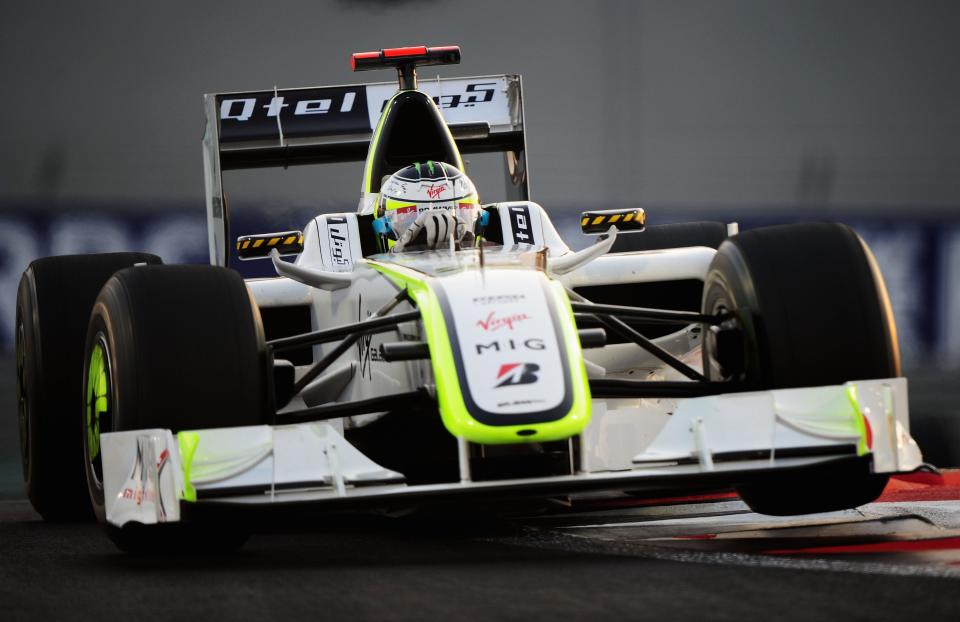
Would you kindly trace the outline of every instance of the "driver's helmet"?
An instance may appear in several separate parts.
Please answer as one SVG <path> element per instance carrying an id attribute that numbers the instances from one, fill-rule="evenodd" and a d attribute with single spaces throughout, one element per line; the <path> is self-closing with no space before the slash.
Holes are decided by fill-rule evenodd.
<path id="1" fill-rule="evenodd" d="M 404 234 L 416 221 L 418 216 L 432 210 L 446 210 L 456 217 L 457 223 L 455 235 L 457 244 L 466 243 L 468 238 L 472 238 L 475 223 L 480 213 L 478 194 L 472 181 L 460 170 L 447 163 L 429 161 L 425 163 L 416 163 L 401 169 L 384 180 L 377 201 L 374 226 L 383 251 L 391 250 Z M 423 250 L 410 244 L 404 250 Z"/>

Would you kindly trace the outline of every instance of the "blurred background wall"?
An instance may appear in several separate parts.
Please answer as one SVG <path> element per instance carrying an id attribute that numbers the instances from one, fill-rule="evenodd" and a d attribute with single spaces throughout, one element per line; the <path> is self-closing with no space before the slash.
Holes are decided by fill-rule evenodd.
<path id="1" fill-rule="evenodd" d="M 523 74 L 532 193 L 577 246 L 586 243 L 574 229 L 580 209 L 641 205 L 652 224 L 692 219 L 737 220 L 745 227 L 776 222 L 831 219 L 853 224 L 873 247 L 889 283 L 906 362 L 960 365 L 960 81 L 955 70 L 960 56 L 960 2 L 726 0 L 722 1 L 481 1 L 143 2 L 4 2 L 0 14 L 0 348 L 10 348 L 17 280 L 29 260 L 41 255 L 121 249 L 152 250 L 169 262 L 207 260 L 201 151 L 202 93 L 387 80 L 390 74 L 350 74 L 349 53 L 407 44 L 462 45 L 463 64 L 421 71 L 421 75 Z M 361 164 L 230 175 L 224 180 L 234 208 L 272 230 L 300 226 L 311 213 L 356 209 Z M 475 163 L 483 200 L 496 200 L 498 188 L 484 183 L 489 163 Z"/>

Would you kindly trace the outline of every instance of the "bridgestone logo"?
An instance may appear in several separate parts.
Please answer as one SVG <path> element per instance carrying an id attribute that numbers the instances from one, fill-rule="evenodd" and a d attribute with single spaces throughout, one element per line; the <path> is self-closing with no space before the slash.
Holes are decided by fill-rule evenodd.
<path id="1" fill-rule="evenodd" d="M 501 365 L 496 380 L 498 381 L 494 388 L 498 388 L 509 386 L 532 384 L 538 381 L 538 377 L 539 365 L 532 363 L 510 363 Z"/>

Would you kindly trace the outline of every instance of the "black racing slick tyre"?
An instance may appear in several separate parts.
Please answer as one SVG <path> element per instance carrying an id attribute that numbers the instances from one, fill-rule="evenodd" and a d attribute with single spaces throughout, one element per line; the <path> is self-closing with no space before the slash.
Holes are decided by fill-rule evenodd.
<path id="1" fill-rule="evenodd" d="M 121 270 L 107 282 L 93 306 L 86 337 L 84 378 L 83 452 L 89 495 L 95 514 L 119 548 L 132 552 L 160 552 L 175 542 L 179 549 L 229 548 L 228 543 L 242 544 L 244 538 L 220 525 L 213 530 L 197 524 L 179 523 L 154 526 L 131 524 L 121 529 L 106 524 L 100 433 L 164 427 L 176 433 L 183 430 L 266 424 L 269 410 L 264 337 L 260 315 L 241 277 L 234 271 L 214 266 L 150 266 Z"/>
<path id="2" fill-rule="evenodd" d="M 737 318 L 733 326 L 704 341 L 705 371 L 712 380 L 735 380 L 754 390 L 825 385 L 860 379 L 896 377 L 901 373 L 894 320 L 882 277 L 867 246 L 851 228 L 834 223 L 770 226 L 735 235 L 721 245 L 709 269 L 704 288 L 703 309 L 707 312 L 732 311 Z"/>
<path id="3" fill-rule="evenodd" d="M 881 495 L 888 481 L 888 476 L 873 474 L 866 459 L 858 458 L 835 463 L 819 464 L 815 466 L 786 470 L 775 477 L 737 486 L 736 489 L 742 501 L 756 513 L 778 516 L 789 516 L 834 511 L 853 508 L 872 502 Z"/>
<path id="4" fill-rule="evenodd" d="M 141 253 L 110 253 L 41 258 L 33 261 L 23 273 L 17 292 L 15 335 L 18 417 L 23 473 L 27 495 L 36 511 L 47 520 L 83 520 L 91 517 L 82 459 L 83 446 L 77 433 L 78 392 L 83 366 L 84 341 L 91 309 L 102 286 L 117 271 L 139 263 L 158 264 L 161 260 L 154 255 Z"/>
<path id="5" fill-rule="evenodd" d="M 841 224 L 819 223 L 775 226 L 746 231 L 725 241 L 719 248 L 706 276 L 702 308 L 706 314 L 728 313 L 732 317 L 716 331 L 708 331 L 704 343 L 704 372 L 711 381 L 729 382 L 739 389 L 755 390 L 834 385 L 853 380 L 895 377 L 901 375 L 894 319 L 882 276 L 868 247 L 852 229 Z M 738 486 L 742 498 L 756 512 L 774 515 L 791 515 L 852 508 L 874 500 L 882 491 L 888 476 L 873 474 L 858 461 L 857 466 L 805 468 Z"/>

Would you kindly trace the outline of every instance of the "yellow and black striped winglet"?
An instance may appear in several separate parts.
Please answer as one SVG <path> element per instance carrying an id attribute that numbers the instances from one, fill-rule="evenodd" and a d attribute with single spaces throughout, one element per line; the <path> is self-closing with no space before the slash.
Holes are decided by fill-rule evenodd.
<path id="1" fill-rule="evenodd" d="M 303 249 L 303 235 L 301 231 L 281 232 L 241 236 L 237 238 L 236 248 L 239 258 L 243 260 L 267 257 L 272 249 L 277 249 L 280 255 L 292 255 L 301 253 Z"/>
<path id="2" fill-rule="evenodd" d="M 588 211 L 582 213 L 580 223 L 582 232 L 586 234 L 598 234 L 605 233 L 612 226 L 624 231 L 636 231 L 644 229 L 645 221 L 645 211 L 641 208 Z"/>

